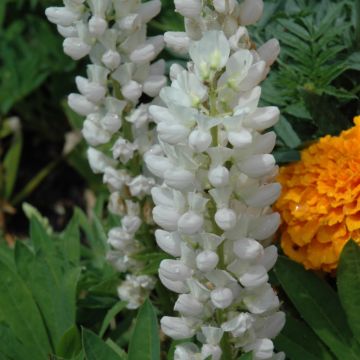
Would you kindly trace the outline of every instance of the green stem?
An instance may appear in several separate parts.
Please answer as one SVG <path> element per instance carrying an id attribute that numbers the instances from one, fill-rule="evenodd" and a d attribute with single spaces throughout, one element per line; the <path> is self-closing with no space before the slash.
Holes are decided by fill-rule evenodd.
<path id="1" fill-rule="evenodd" d="M 224 360 L 231 360 L 233 359 L 233 355 L 231 349 L 231 345 L 229 335 L 229 333 L 225 332 L 222 338 L 220 345 L 222 349 L 222 355 L 221 359 Z"/>

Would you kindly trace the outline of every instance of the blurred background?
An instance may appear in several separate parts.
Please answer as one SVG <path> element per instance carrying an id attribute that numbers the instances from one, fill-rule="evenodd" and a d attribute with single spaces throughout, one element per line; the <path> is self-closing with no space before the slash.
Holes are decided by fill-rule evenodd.
<path id="1" fill-rule="evenodd" d="M 49 219 L 55 230 L 62 230 L 71 216 L 74 205 L 86 210 L 95 203 L 94 192 L 99 196 L 106 193 L 100 179 L 90 171 L 85 155 L 86 146 L 80 138 L 82 119 L 75 115 L 66 105 L 67 94 L 75 90 L 74 77 L 85 72 L 86 61 L 77 63 L 63 54 L 61 37 L 54 26 L 48 23 L 44 15 L 45 8 L 51 5 L 62 5 L 62 0 L 1 0 L 0 5 L 0 231 L 10 243 L 14 235 L 21 236 L 27 233 L 28 224 L 22 208 L 22 202 L 30 203 Z M 249 29 L 255 46 L 274 36 L 281 42 L 282 52 L 263 88 L 263 103 L 279 106 L 282 114 L 280 122 L 275 128 L 278 135 L 278 142 L 275 155 L 280 164 L 297 160 L 301 149 L 325 134 L 338 134 L 341 130 L 351 127 L 353 115 L 359 113 L 360 73 L 360 41 L 359 0 L 266 0 L 263 18 L 259 24 Z M 172 1 L 164 0 L 162 14 L 150 24 L 150 31 L 154 33 L 182 29 L 182 20 L 174 12 Z M 166 51 L 164 55 L 170 64 L 176 59 L 176 55 Z"/>

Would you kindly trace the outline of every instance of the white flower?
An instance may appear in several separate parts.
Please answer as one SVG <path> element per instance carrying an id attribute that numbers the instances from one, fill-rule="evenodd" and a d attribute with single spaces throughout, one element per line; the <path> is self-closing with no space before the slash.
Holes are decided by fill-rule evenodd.
<path id="1" fill-rule="evenodd" d="M 63 45 L 63 49 L 65 54 L 66 54 L 75 60 L 78 60 L 84 57 L 90 53 L 91 47 L 90 45 L 84 42 L 81 38 L 77 37 L 69 37 L 64 40 Z"/>
<path id="2" fill-rule="evenodd" d="M 174 306 L 174 310 L 180 312 L 183 316 L 190 317 L 198 316 L 202 314 L 204 308 L 203 304 L 191 295 L 189 294 L 183 294 L 178 297 L 178 299 Z"/>
<path id="3" fill-rule="evenodd" d="M 254 360 L 263 360 L 272 359 L 274 352 L 274 346 L 271 340 L 267 339 L 258 339 L 252 344 L 246 347 L 245 346 L 245 351 L 252 351 Z"/>
<path id="4" fill-rule="evenodd" d="M 169 336 L 176 340 L 184 339 L 192 337 L 195 333 L 195 329 L 192 324 L 187 321 L 183 318 L 171 317 L 166 316 L 161 319 L 160 324 L 161 322 L 161 328 L 164 333 Z"/>
<path id="5" fill-rule="evenodd" d="M 153 178 L 148 178 L 142 175 L 139 175 L 135 177 L 129 182 L 126 184 L 129 186 L 130 192 L 132 196 L 135 196 L 140 198 L 151 193 L 151 189 L 155 184 L 155 182 Z"/>
<path id="6" fill-rule="evenodd" d="M 158 229 L 155 232 L 156 241 L 158 246 L 164 251 L 169 254 L 173 256 L 180 256 L 181 254 L 181 239 L 177 233 L 170 233 L 166 231 Z"/>
<path id="7" fill-rule="evenodd" d="M 121 190 L 124 185 L 129 181 L 129 176 L 125 170 L 117 170 L 111 167 L 106 167 L 104 170 L 103 182 L 109 185 L 112 192 L 116 190 Z"/>
<path id="8" fill-rule="evenodd" d="M 183 343 L 181 344 L 176 346 L 174 354 L 174 360 L 202 360 L 200 356 L 199 350 L 195 344 L 189 343 Z"/>
<path id="9" fill-rule="evenodd" d="M 189 53 L 195 65 L 195 68 L 201 79 L 209 79 L 211 80 L 216 71 L 220 70 L 226 65 L 230 52 L 229 44 L 223 33 L 218 31 L 207 31 L 200 42 L 193 42 L 190 46 Z"/>
<path id="10" fill-rule="evenodd" d="M 231 332 L 234 337 L 239 337 L 243 335 L 250 329 L 251 329 L 255 321 L 255 319 L 251 314 L 247 313 L 240 313 L 239 315 L 232 319 L 226 322 L 221 325 L 222 329 L 227 332 Z"/>
<path id="11" fill-rule="evenodd" d="M 217 288 L 211 292 L 211 300 L 213 304 L 216 308 L 224 309 L 231 305 L 234 299 L 233 294 L 231 290 L 227 288 Z"/>
<path id="12" fill-rule="evenodd" d="M 173 32 L 169 31 L 164 34 L 164 40 L 167 46 L 168 47 L 176 52 L 181 54 L 185 54 L 188 50 L 190 42 L 190 38 L 188 36 L 185 32 Z"/>
<path id="13" fill-rule="evenodd" d="M 180 13 L 183 16 L 188 17 L 192 17 L 197 18 L 200 14 L 201 9 L 202 5 L 201 4 L 201 0 L 174 0 L 176 11 Z"/>
<path id="14" fill-rule="evenodd" d="M 104 173 L 106 168 L 115 166 L 115 161 L 105 155 L 99 151 L 91 147 L 87 150 L 87 155 L 89 162 L 91 168 L 94 173 Z"/>
<path id="15" fill-rule="evenodd" d="M 97 108 L 98 107 L 88 100 L 87 100 L 85 96 L 78 94 L 70 94 L 68 97 L 68 101 L 69 107 L 79 114 L 85 116 L 90 114 L 96 112 Z"/>
<path id="16" fill-rule="evenodd" d="M 196 256 L 196 265 L 199 270 L 208 272 L 209 271 L 213 270 L 217 265 L 219 261 L 219 257 L 217 253 L 213 251 L 209 250 L 205 250 L 201 252 Z"/>
<path id="17" fill-rule="evenodd" d="M 45 13 L 49 21 L 55 24 L 63 26 L 69 26 L 79 19 L 81 13 L 75 11 L 67 7 L 50 7 L 45 10 Z"/>
<path id="18" fill-rule="evenodd" d="M 123 163 L 127 163 L 130 159 L 132 159 L 134 152 L 137 148 L 136 145 L 133 144 L 122 138 L 119 138 L 114 144 L 112 148 L 113 158 L 116 159 L 120 158 L 120 159 Z"/>
<path id="19" fill-rule="evenodd" d="M 203 344 L 201 351 L 202 358 L 206 359 L 209 357 L 213 360 L 220 360 L 222 353 L 221 347 L 218 345 Z"/>
<path id="20" fill-rule="evenodd" d="M 192 270 L 180 261 L 178 260 L 162 260 L 160 264 L 159 271 L 160 274 L 170 280 L 175 281 L 181 281 L 186 280 L 186 279 L 191 277 L 192 271 Z"/>
<path id="21" fill-rule="evenodd" d="M 249 25 L 253 24 L 259 20 L 262 14 L 264 3 L 263 5 L 263 0 L 244 0 L 242 4 L 240 6 L 240 20 L 242 25 Z"/>

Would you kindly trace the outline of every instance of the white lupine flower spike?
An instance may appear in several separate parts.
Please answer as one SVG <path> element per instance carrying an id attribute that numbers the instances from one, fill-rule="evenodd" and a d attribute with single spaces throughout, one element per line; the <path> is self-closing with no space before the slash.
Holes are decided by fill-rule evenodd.
<path id="1" fill-rule="evenodd" d="M 160 12 L 161 4 L 160 0 L 153 0 L 143 3 L 137 0 L 122 1 L 104 0 L 64 0 L 64 7 L 50 7 L 45 11 L 49 21 L 57 25 L 58 32 L 64 37 L 63 47 L 65 53 L 76 61 L 89 55 L 91 61 L 87 69 L 87 77 L 77 76 L 75 80 L 79 94 L 73 93 L 68 96 L 68 103 L 71 109 L 85 117 L 82 133 L 89 146 L 87 154 L 91 169 L 96 173 L 103 175 L 103 181 L 110 190 L 109 210 L 113 213 L 121 216 L 121 226 L 109 230 L 108 237 L 109 250 L 108 259 L 121 272 L 126 272 L 125 279 L 118 289 L 119 298 L 128 303 L 127 308 L 137 309 L 155 286 L 155 277 L 141 275 L 142 263 L 132 257 L 144 249 L 137 233 L 144 222 L 153 227 L 152 219 L 148 216 L 151 189 L 155 184 L 155 180 L 147 171 L 143 173 L 142 155 L 153 145 L 155 138 L 153 131 L 149 130 L 151 119 L 149 108 L 151 101 L 146 104 L 138 103 L 143 94 L 155 98 L 168 80 L 164 75 L 165 62 L 161 60 L 151 63 L 164 47 L 163 36 L 146 37 L 147 23 Z M 169 252 L 176 251 L 178 246 L 176 242 L 172 245 L 163 245 Z M 107 150 L 100 152 L 98 145 Z M 140 209 L 140 203 L 145 205 Z"/>
<path id="2" fill-rule="evenodd" d="M 240 354 L 251 351 L 255 360 L 281 358 L 283 354 L 275 354 L 272 340 L 281 331 L 285 321 L 284 314 L 279 310 L 280 302 L 269 282 L 268 272 L 276 262 L 277 254 L 276 247 L 269 244 L 280 223 L 278 214 L 272 212 L 271 206 L 280 193 L 280 185 L 274 182 L 277 169 L 274 158 L 270 153 L 275 145 L 275 133 L 266 131 L 280 118 L 276 107 L 259 107 L 261 92 L 260 83 L 266 76 L 279 51 L 278 41 L 272 40 L 260 47 L 258 53 L 254 50 L 244 25 L 252 24 L 260 18 L 263 8 L 262 0 L 245 0 L 240 3 L 231 0 L 203 2 L 202 1 L 175 1 L 176 10 L 185 17 L 185 33 L 165 33 L 165 41 L 170 48 L 184 53 L 186 45 L 191 59 L 186 69 L 174 64 L 170 70 L 171 86 L 161 89 L 160 96 L 164 103 L 151 106 L 150 113 L 156 123 L 160 148 L 148 152 L 144 157 L 148 167 L 163 183 L 154 187 L 152 193 L 155 206 L 153 213 L 155 222 L 162 228 L 156 231 L 157 244 L 175 259 L 163 260 L 160 265 L 159 276 L 164 286 L 180 295 L 174 307 L 179 317 L 163 317 L 161 321 L 162 332 L 176 340 L 188 339 L 188 343 L 176 346 L 175 359 L 236 359 Z M 196 334 L 197 345 L 190 343 Z"/>

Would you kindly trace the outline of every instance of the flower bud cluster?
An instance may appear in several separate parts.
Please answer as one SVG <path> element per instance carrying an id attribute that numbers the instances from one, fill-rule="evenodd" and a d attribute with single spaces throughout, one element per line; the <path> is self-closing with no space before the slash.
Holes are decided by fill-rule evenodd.
<path id="1" fill-rule="evenodd" d="M 151 148 L 144 156 L 148 169 L 156 176 L 163 180 L 163 184 L 152 188 L 152 195 L 154 203 L 153 219 L 161 228 L 155 232 L 157 244 L 173 258 L 161 261 L 158 277 L 166 287 L 179 295 L 174 307 L 180 316 L 161 318 L 161 326 L 164 333 L 176 340 L 189 339 L 195 336 L 202 345 L 200 349 L 193 343 L 182 344 L 176 347 L 175 360 L 208 359 L 219 360 L 223 353 L 224 343 L 230 344 L 230 360 L 239 352 L 252 352 L 255 360 L 284 359 L 284 353 L 275 354 L 272 340 L 284 326 L 285 314 L 279 311 L 279 299 L 269 283 L 268 272 L 277 260 L 277 248 L 270 242 L 280 223 L 279 215 L 271 211 L 271 205 L 279 195 L 281 186 L 273 181 L 277 171 L 274 157 L 270 154 L 275 144 L 275 133 L 267 130 L 279 120 L 279 110 L 275 107 L 258 107 L 261 91 L 259 84 L 266 76 L 268 64 L 253 51 L 246 49 L 233 49 L 230 40 L 223 31 L 210 30 L 198 41 L 191 41 L 189 51 L 191 61 L 185 70 L 175 64 L 171 70 L 173 80 L 171 86 L 161 89 L 160 96 L 165 106 L 151 105 L 149 111 L 157 125 L 159 145 Z M 196 1 L 176 1 L 178 12 L 181 6 L 194 5 Z M 214 2 L 219 6 L 230 1 Z"/>
<path id="2" fill-rule="evenodd" d="M 264 5 L 262 0 L 244 0 L 239 3 L 237 0 L 210 0 L 206 1 L 198 0 L 174 0 L 176 11 L 184 17 L 185 32 L 166 32 L 164 38 L 167 46 L 176 52 L 186 54 L 188 50 L 191 40 L 199 40 L 207 30 L 222 30 L 229 41 L 230 46 L 233 51 L 243 48 L 248 49 L 253 47 L 246 26 L 256 23 L 260 18 L 262 14 Z M 277 39 L 272 39 L 265 44 L 258 50 L 259 56 L 264 59 L 269 67 L 276 58 L 279 51 L 279 45 Z"/>
<path id="3" fill-rule="evenodd" d="M 82 133 L 89 146 L 87 156 L 93 172 L 103 175 L 103 181 L 108 187 L 111 193 L 108 209 L 113 213 L 121 216 L 121 226 L 111 229 L 108 235 L 108 242 L 112 249 L 107 256 L 119 271 L 141 273 L 141 262 L 133 260 L 133 255 L 142 250 L 142 244 L 137 239 L 137 234 L 143 223 L 152 224 L 150 213 L 151 203 L 149 195 L 155 180 L 144 172 L 142 164 L 142 155 L 147 151 L 154 141 L 153 131 L 149 129 L 150 116 L 148 110 L 151 103 L 140 103 L 140 99 L 143 94 L 150 98 L 156 98 L 168 79 L 164 76 L 165 64 L 163 60 L 153 62 L 164 47 L 163 36 L 146 37 L 147 23 L 160 12 L 161 0 L 153 0 L 143 3 L 139 0 L 64 0 L 64 7 L 50 7 L 45 11 L 49 20 L 57 25 L 58 32 L 64 37 L 64 52 L 76 61 L 89 55 L 91 63 L 87 68 L 87 77 L 77 76 L 76 83 L 79 93 L 69 94 L 68 104 L 75 112 L 85 117 Z M 128 302 L 130 309 L 139 306 L 143 297 L 154 285 L 154 280 L 148 277 L 129 275 L 119 289 L 120 297 Z"/>

